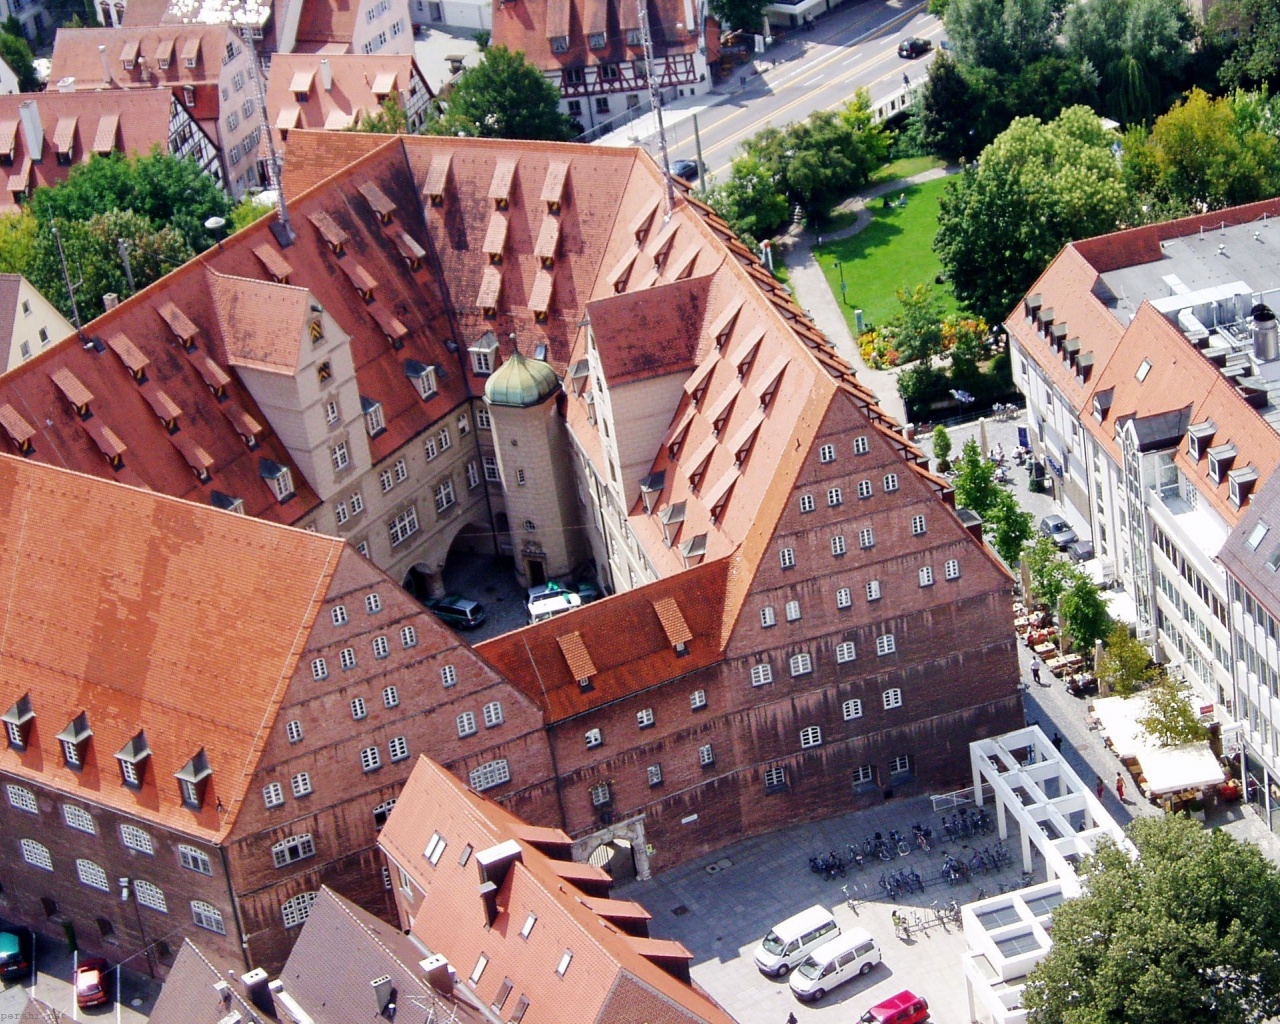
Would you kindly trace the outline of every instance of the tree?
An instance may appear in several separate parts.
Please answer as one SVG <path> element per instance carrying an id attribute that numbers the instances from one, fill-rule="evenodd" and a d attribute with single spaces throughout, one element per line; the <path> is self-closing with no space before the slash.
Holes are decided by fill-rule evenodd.
<path id="1" fill-rule="evenodd" d="M 941 301 L 934 296 L 930 283 L 916 285 L 910 289 L 898 289 L 896 294 L 900 307 L 887 322 L 886 326 L 893 336 L 895 346 L 901 355 L 903 361 L 929 360 L 942 351 L 943 339 Z"/>
<path id="2" fill-rule="evenodd" d="M 1202 741 L 1208 737 L 1208 731 L 1200 722 L 1189 697 L 1189 688 L 1185 683 L 1177 682 L 1162 674 L 1158 682 L 1143 692 L 1142 697 L 1147 701 L 1148 712 L 1136 722 L 1161 746 L 1173 746 Z"/>
<path id="3" fill-rule="evenodd" d="M 1123 624 L 1115 624 L 1106 636 L 1104 648 L 1095 667 L 1098 679 L 1105 692 L 1120 696 L 1129 696 L 1140 691 L 1152 683 L 1158 677 L 1158 669 L 1152 664 L 1149 652 L 1146 647 L 1129 634 L 1128 627 Z"/>
<path id="4" fill-rule="evenodd" d="M 0 34 L 0 56 L 17 77 L 20 92 L 32 92 L 40 89 L 40 82 L 35 70 L 33 54 L 28 43 L 20 34 L 12 34 L 6 30 Z"/>
<path id="5" fill-rule="evenodd" d="M 928 78 L 921 91 L 920 104 L 921 132 L 926 144 L 932 152 L 949 160 L 964 160 L 975 155 L 982 147 L 974 141 L 974 126 L 975 111 L 979 104 L 975 91 L 954 60 L 946 52 L 938 54 L 929 67 Z"/>
<path id="6" fill-rule="evenodd" d="M 275 208 L 274 204 L 261 202 L 257 196 L 247 195 L 232 209 L 229 218 L 232 234 L 246 227 L 272 212 Z"/>
<path id="7" fill-rule="evenodd" d="M 463 71 L 447 98 L 445 113 L 428 124 L 427 129 L 431 134 L 513 139 L 567 141 L 576 135 L 572 121 L 559 110 L 560 92 L 537 68 L 526 60 L 523 52 L 510 50 L 502 46 L 489 46 L 478 64 Z"/>
<path id="8" fill-rule="evenodd" d="M 710 189 L 706 198 L 712 207 L 748 244 L 772 237 L 790 220 L 790 211 L 788 202 L 773 174 L 758 157 L 747 154 L 734 159 L 727 181 Z"/>
<path id="9" fill-rule="evenodd" d="M 131 210 L 111 210 L 80 221 L 60 220 L 56 222 L 70 274 L 83 282 L 76 292 L 76 302 L 82 324 L 102 312 L 102 296 L 110 292 L 125 298 L 131 292 L 117 248 L 117 240 L 124 240 L 129 248 L 130 263 L 135 288 L 140 290 L 193 257 L 193 253 L 176 226 L 153 227 L 147 218 Z M 56 244 L 51 231 L 44 230 L 37 237 L 28 270 L 31 283 L 69 318 L 74 315 L 67 293 Z"/>
<path id="10" fill-rule="evenodd" d="M 1107 842 L 1081 868 L 1085 893 L 1058 906 L 1053 913 L 1053 945 L 1045 959 L 1031 971 L 1023 997 L 1031 1024 L 1177 1024 L 1212 1021 L 1216 1024 L 1256 1024 L 1280 1012 L 1280 874 L 1255 847 L 1218 830 L 1206 831 L 1185 816 L 1139 817 L 1127 831 L 1140 857 Z"/>
<path id="11" fill-rule="evenodd" d="M 1096 585 L 1085 573 L 1071 566 L 1066 588 L 1062 592 L 1059 602 L 1060 613 L 1064 624 L 1074 644 L 1086 650 L 1092 649 L 1095 642 L 1104 638 L 1111 627 L 1111 620 L 1105 604 Z"/>
<path id="12" fill-rule="evenodd" d="M 0 273 L 25 274 L 39 230 L 39 225 L 29 209 L 23 208 L 20 212 L 0 216 Z"/>
<path id="13" fill-rule="evenodd" d="M 1008 566 L 1016 566 L 1024 546 L 1034 535 L 1033 516 L 1021 509 L 1011 492 L 1002 488 L 997 493 L 995 502 L 988 514 L 987 525 L 991 528 L 993 548 Z"/>
<path id="14" fill-rule="evenodd" d="M 943 424 L 938 424 L 934 429 L 931 436 L 933 452 L 939 471 L 946 472 L 950 467 L 950 455 L 952 451 L 952 439 Z"/>
<path id="15" fill-rule="evenodd" d="M 1053 4 L 1044 0 L 950 0 L 945 15 L 947 34 L 959 63 L 998 70 L 1029 63 L 1053 50 L 1056 17 Z"/>
<path id="16" fill-rule="evenodd" d="M 1004 100 L 1011 116 L 1031 116 L 1049 122 L 1070 106 L 1082 104 L 1096 106 L 1099 80 L 1097 73 L 1089 63 L 1050 53 L 1020 68 L 1015 76 L 1006 80 Z"/>
<path id="17" fill-rule="evenodd" d="M 376 112 L 365 111 L 347 130 L 369 133 L 390 134 L 408 134 L 407 116 L 397 94 L 393 92 L 386 96 Z"/>
<path id="18" fill-rule="evenodd" d="M 957 474 L 954 484 L 956 506 L 966 508 L 986 520 L 995 504 L 1001 489 L 994 476 L 994 466 L 984 455 L 974 439 L 970 438 L 963 445 L 960 459 L 956 462 Z"/>
<path id="19" fill-rule="evenodd" d="M 65 181 L 54 187 L 37 189 L 28 205 L 43 228 L 56 221 L 84 221 L 111 210 L 132 210 L 155 226 L 176 229 L 192 252 L 206 249 L 216 241 L 204 224 L 210 216 L 229 217 L 231 204 L 224 191 L 192 161 L 153 151 L 149 156 L 129 158 L 116 153 L 107 157 L 95 156 L 86 164 L 74 165 Z"/>
<path id="20" fill-rule="evenodd" d="M 1053 541 L 1041 535 L 1024 551 L 1033 592 L 1037 598 L 1052 608 L 1056 608 L 1060 598 L 1070 581 L 1070 567 L 1060 556 L 1057 548 Z"/>
<path id="21" fill-rule="evenodd" d="M 768 0 L 711 0 L 709 5 L 711 13 L 725 26 L 758 34 L 761 30 Z"/>
<path id="22" fill-rule="evenodd" d="M 1254 88 L 1266 85 L 1274 91 L 1280 84 L 1280 7 L 1271 0 L 1221 0 L 1208 14 L 1206 40 L 1224 53 L 1217 73 L 1221 85 L 1227 89 Z"/>
<path id="23" fill-rule="evenodd" d="M 1128 200 L 1111 147 L 1118 140 L 1088 107 L 1071 107 L 1048 125 L 1034 118 L 1018 118 L 983 151 L 976 168 L 970 167 L 944 191 L 934 247 L 952 281 L 955 295 L 966 308 L 992 323 L 999 322 L 1066 242 L 1114 230 Z"/>

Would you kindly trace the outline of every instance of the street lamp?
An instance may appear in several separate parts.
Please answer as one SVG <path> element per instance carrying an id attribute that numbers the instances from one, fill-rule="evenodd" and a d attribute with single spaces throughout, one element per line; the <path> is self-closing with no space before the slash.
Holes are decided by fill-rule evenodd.
<path id="1" fill-rule="evenodd" d="M 118 880 L 120 888 L 120 896 L 121 902 L 132 902 L 136 920 L 143 947 L 142 951 L 146 958 L 148 973 L 153 980 L 156 976 L 152 959 L 150 945 L 146 937 L 141 915 L 137 901 L 136 892 L 131 884 L 130 878 L 121 876 Z"/>
<path id="2" fill-rule="evenodd" d="M 838 258 L 835 262 L 838 271 L 840 283 L 840 287 L 842 298 L 842 302 L 847 306 L 847 286 L 844 279 L 842 262 Z"/>

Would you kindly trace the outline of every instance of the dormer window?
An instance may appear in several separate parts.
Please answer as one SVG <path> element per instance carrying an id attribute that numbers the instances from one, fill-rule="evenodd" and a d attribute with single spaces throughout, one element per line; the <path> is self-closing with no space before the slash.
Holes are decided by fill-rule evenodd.
<path id="1" fill-rule="evenodd" d="M 1114 388 L 1095 393 L 1092 400 L 1093 414 L 1095 420 L 1100 423 L 1104 421 L 1111 406 L 1114 393 Z"/>
<path id="2" fill-rule="evenodd" d="M 473 372 L 478 375 L 488 375 L 494 371 L 498 346 L 498 342 L 492 332 L 486 332 L 474 345 L 469 348 Z"/>
<path id="3" fill-rule="evenodd" d="M 675 537 L 684 521 L 686 512 L 686 503 L 682 501 L 668 506 L 659 514 L 659 520 L 662 526 L 664 543 L 669 547 L 674 543 Z"/>
<path id="4" fill-rule="evenodd" d="M 211 495 L 210 502 L 216 507 L 234 514 L 245 515 L 243 498 L 232 496 L 215 490 Z"/>
<path id="5" fill-rule="evenodd" d="M 1230 443 L 1208 448 L 1208 475 L 1216 483 L 1221 484 L 1237 453 L 1235 446 Z"/>
<path id="6" fill-rule="evenodd" d="M 200 810 L 203 805 L 212 771 L 208 763 L 205 751 L 202 747 L 174 776 L 178 781 L 182 804 L 191 810 Z"/>
<path id="7" fill-rule="evenodd" d="M 115 756 L 120 766 L 122 781 L 125 786 L 135 789 L 140 789 L 144 781 L 146 764 L 151 754 L 144 732 L 140 730 Z"/>
<path id="8" fill-rule="evenodd" d="M 568 51 L 569 47 L 569 41 L 567 36 L 559 36 L 551 38 L 551 49 L 553 53 L 564 53 Z"/>
<path id="9" fill-rule="evenodd" d="M 31 730 L 35 717 L 29 694 L 20 698 L 0 719 L 4 722 L 7 740 L 10 748 L 24 752 L 29 742 Z"/>
<path id="10" fill-rule="evenodd" d="M 1188 428 L 1187 443 L 1188 454 L 1194 461 L 1199 462 L 1209 449 L 1209 445 L 1216 431 L 1216 424 L 1209 420 L 1198 424 L 1193 424 Z"/>
<path id="11" fill-rule="evenodd" d="M 260 477 L 268 483 L 279 502 L 283 504 L 295 495 L 294 486 L 289 468 L 266 458 L 259 460 Z"/>
<path id="12" fill-rule="evenodd" d="M 645 513 L 651 515 L 659 499 L 665 484 L 665 471 L 660 471 L 650 474 L 640 480 L 639 485 L 641 498 L 645 509 Z"/>
<path id="13" fill-rule="evenodd" d="M 1240 508 L 1247 500 L 1258 479 L 1257 470 L 1251 465 L 1232 470 L 1227 474 L 1229 486 L 1229 499 L 1235 507 Z"/>
<path id="14" fill-rule="evenodd" d="M 592 49 L 602 49 L 606 47 L 607 43 L 607 33 L 600 32 L 598 33 L 593 33 L 589 35 L 589 47 Z"/>
<path id="15" fill-rule="evenodd" d="M 183 101 L 186 106 L 190 107 L 194 107 L 196 102 L 196 91 L 194 86 L 185 84 L 182 88 L 183 94 Z"/>
<path id="16" fill-rule="evenodd" d="M 69 768 L 77 771 L 82 768 L 87 755 L 88 745 L 93 733 L 89 726 L 86 713 L 82 712 L 62 731 L 55 736 L 61 745 L 65 764 Z"/>
<path id="17" fill-rule="evenodd" d="M 626 44 L 629 46 L 642 46 L 642 39 L 641 30 L 633 28 L 626 31 Z"/>
<path id="18" fill-rule="evenodd" d="M 381 403 L 361 396 L 361 407 L 365 418 L 367 433 L 372 438 L 385 431 L 385 422 Z"/>
<path id="19" fill-rule="evenodd" d="M 428 400 L 437 393 L 436 368 L 411 359 L 406 361 L 404 365 L 406 375 L 413 384 L 419 395 L 424 400 Z"/>

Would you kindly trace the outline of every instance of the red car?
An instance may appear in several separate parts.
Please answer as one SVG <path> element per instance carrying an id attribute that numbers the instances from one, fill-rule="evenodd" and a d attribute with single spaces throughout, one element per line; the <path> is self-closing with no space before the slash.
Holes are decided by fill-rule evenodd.
<path id="1" fill-rule="evenodd" d="M 80 961 L 75 971 L 74 981 L 77 1004 L 80 1008 L 87 1008 L 106 1004 L 109 1000 L 107 989 L 107 977 L 110 967 L 103 958 L 88 958 Z"/>
<path id="2" fill-rule="evenodd" d="M 859 1020 L 865 1024 L 918 1024 L 928 1017 L 928 1002 L 907 989 L 870 1008 Z"/>

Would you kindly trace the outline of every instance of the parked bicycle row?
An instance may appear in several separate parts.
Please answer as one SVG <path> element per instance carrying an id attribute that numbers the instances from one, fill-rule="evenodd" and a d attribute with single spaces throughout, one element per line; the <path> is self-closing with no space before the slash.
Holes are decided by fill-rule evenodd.
<path id="1" fill-rule="evenodd" d="M 850 868 L 864 869 L 869 861 L 891 862 L 897 857 L 905 857 L 917 850 L 932 855 L 935 843 L 935 832 L 917 822 L 908 834 L 891 828 L 886 835 L 878 831 L 869 836 L 860 844 L 848 843 L 845 852 L 833 850 L 809 857 L 810 870 L 828 880 L 846 876 Z M 943 817 L 942 826 L 945 841 L 951 842 L 988 834 L 993 824 L 985 808 L 971 814 L 963 808 L 951 818 Z M 977 853 L 967 858 L 964 866 L 975 871 L 996 870 L 1004 865 L 993 860 L 993 868 Z M 997 844 L 997 849 L 1003 849 L 1003 842 Z"/>

